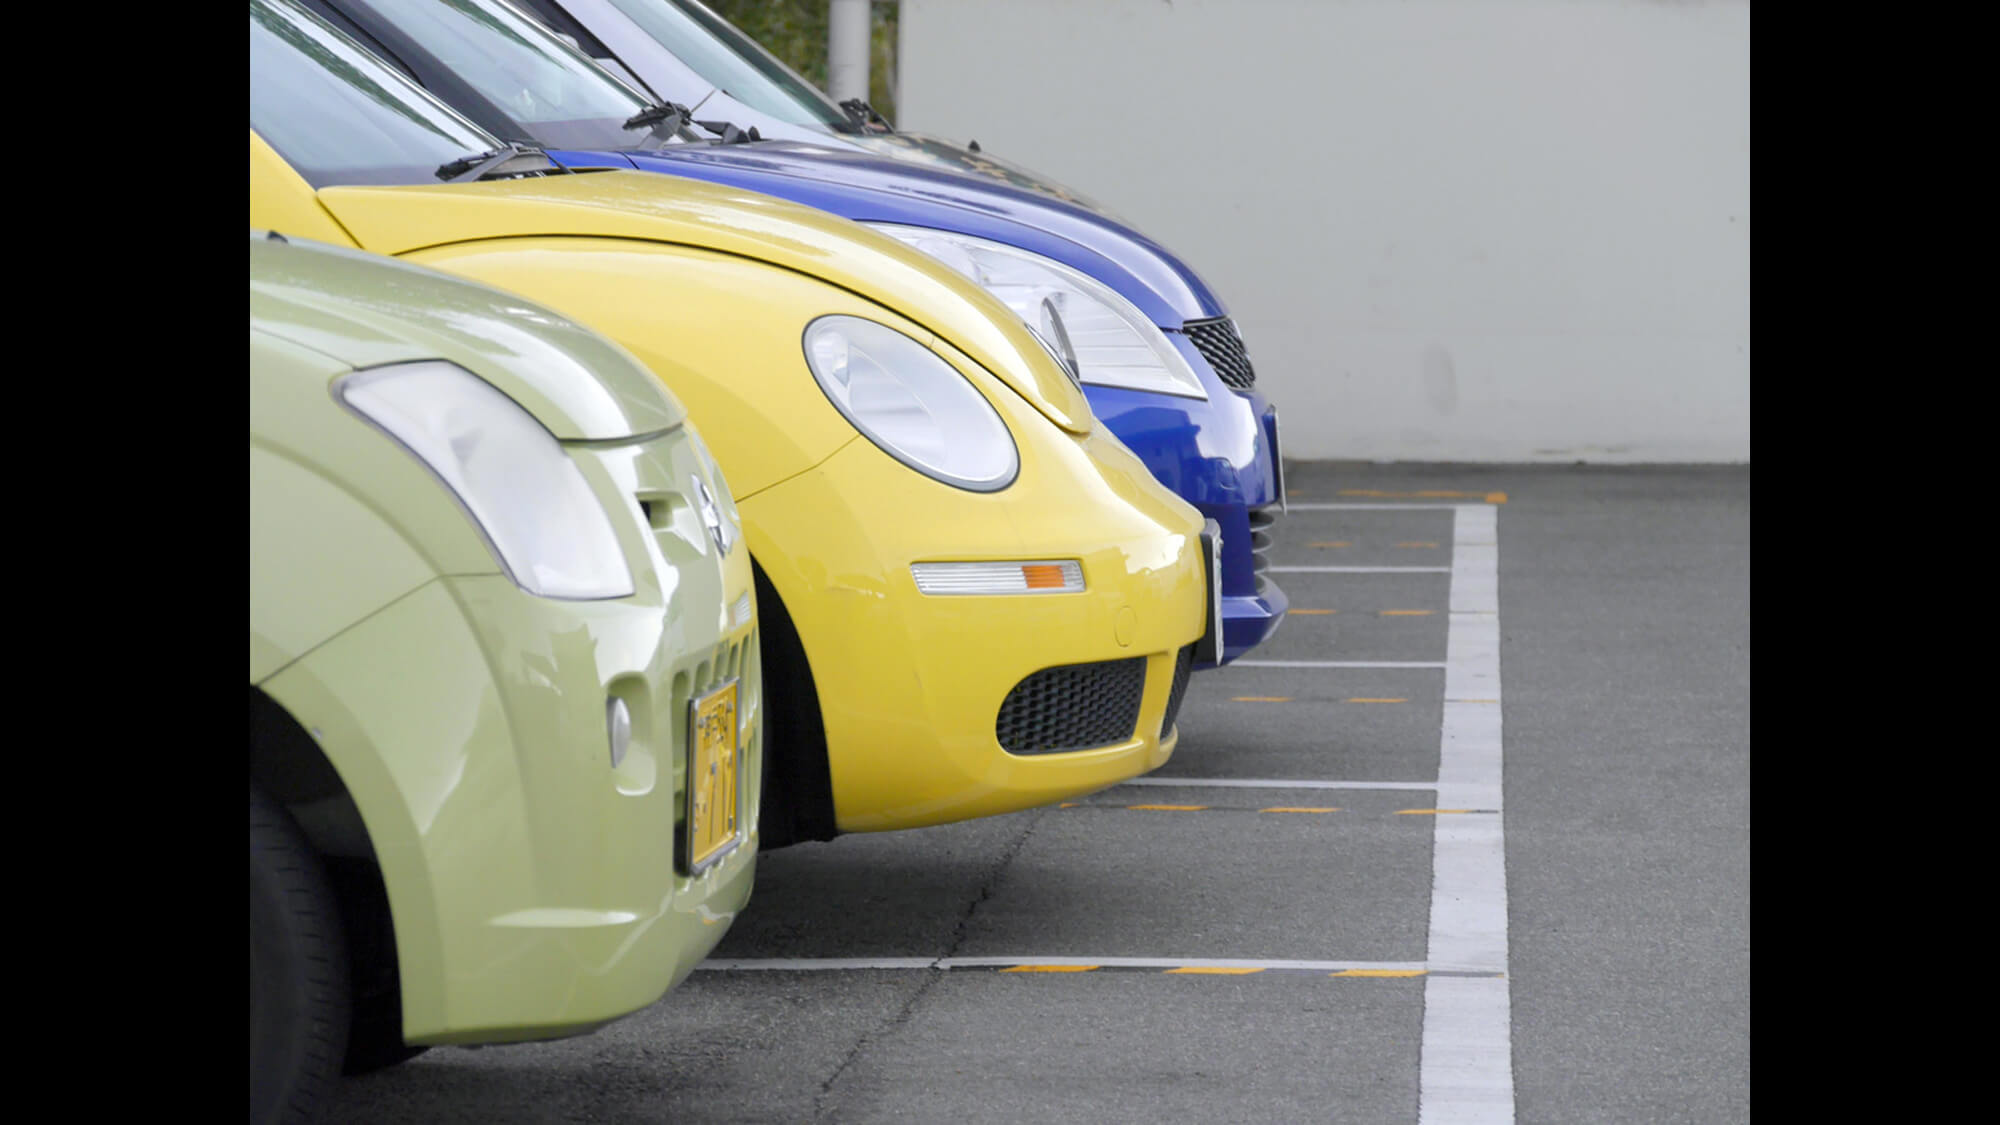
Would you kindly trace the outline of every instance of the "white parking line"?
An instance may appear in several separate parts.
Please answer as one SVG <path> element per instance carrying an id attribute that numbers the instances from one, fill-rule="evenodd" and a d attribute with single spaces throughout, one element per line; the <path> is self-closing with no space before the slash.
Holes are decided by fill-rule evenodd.
<path id="1" fill-rule="evenodd" d="M 1352 510 L 1381 511 L 1419 510 L 1432 511 L 1454 511 L 1462 507 L 1487 505 L 1464 505 L 1451 501 L 1430 502 L 1292 502 L 1287 505 L 1287 513 L 1302 511 L 1347 511 Z"/>
<path id="2" fill-rule="evenodd" d="M 1302 565 L 1272 565 L 1265 568 L 1269 573 L 1452 573 L 1454 568 L 1443 566 L 1396 566 L 1392 565 L 1374 566 Z"/>
<path id="3" fill-rule="evenodd" d="M 1347 668 L 1356 669 L 1446 669 L 1446 662 L 1390 661 L 1337 661 L 1315 660 L 1259 660 L 1237 659 L 1224 667 Z"/>
<path id="4" fill-rule="evenodd" d="M 1434 782 L 1331 781 L 1283 779 L 1205 779 L 1162 777 L 1156 775 L 1130 779 L 1119 784 L 1123 786 L 1147 786 L 1201 788 L 1292 789 L 1339 790 L 1387 790 L 1420 791 L 1435 790 L 1439 786 Z"/>
<path id="5" fill-rule="evenodd" d="M 1431 966 L 1480 976 L 1427 976 L 1419 1081 L 1420 1125 L 1511 1123 L 1514 1119 L 1507 919 L 1503 815 L 1436 818 L 1433 886 L 1426 960 Z M 1502 737 L 1497 600 L 1497 508 L 1470 504 L 1456 506 L 1445 687 L 1437 801 L 1443 807 L 1502 809 Z"/>
<path id="6" fill-rule="evenodd" d="M 1101 957 L 1052 956 L 1012 957 L 942 957 L 707 959 L 696 966 L 696 971 L 815 971 L 988 969 L 1027 966 L 1054 966 L 1153 969 L 1196 968 L 1343 972 L 1428 973 L 1429 967 L 1422 962 L 1333 961 L 1264 959 Z"/>

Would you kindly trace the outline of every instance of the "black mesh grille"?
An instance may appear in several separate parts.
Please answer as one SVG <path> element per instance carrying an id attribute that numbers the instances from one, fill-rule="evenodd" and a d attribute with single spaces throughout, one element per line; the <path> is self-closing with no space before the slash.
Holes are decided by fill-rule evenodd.
<path id="1" fill-rule="evenodd" d="M 1178 656 L 1172 684 L 1161 726 L 1161 738 L 1165 738 L 1174 731 L 1178 712 L 1182 703 L 1192 670 L 1195 645 L 1189 645 L 1181 649 Z"/>
<path id="2" fill-rule="evenodd" d="M 1036 754 L 1088 749 L 1123 742 L 1133 735 L 1144 690 L 1146 658 L 1136 658 L 1047 668 L 1029 675 L 1011 691 L 999 710 L 995 728 L 998 740 L 1007 753 Z"/>
<path id="3" fill-rule="evenodd" d="M 1185 322 L 1183 330 L 1216 371 L 1226 385 L 1239 390 L 1249 390 L 1255 383 L 1255 374 L 1242 340 L 1231 319 L 1226 317 L 1210 320 Z"/>

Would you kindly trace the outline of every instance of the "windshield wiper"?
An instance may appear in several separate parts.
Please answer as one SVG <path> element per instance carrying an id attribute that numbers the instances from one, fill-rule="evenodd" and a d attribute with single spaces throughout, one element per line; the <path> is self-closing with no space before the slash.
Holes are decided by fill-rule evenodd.
<path id="1" fill-rule="evenodd" d="M 692 120 L 691 115 L 693 111 L 682 105 L 669 101 L 665 101 L 638 112 L 624 122 L 622 128 L 626 130 L 634 130 L 669 121 L 673 123 L 663 131 L 668 134 L 676 133 Z"/>
<path id="2" fill-rule="evenodd" d="M 723 121 L 699 121 L 693 123 L 704 129 L 719 136 L 723 144 L 744 143 L 763 140 L 756 126 L 752 126 L 746 131 L 729 122 Z"/>
<path id="3" fill-rule="evenodd" d="M 839 103 L 839 107 L 849 115 L 855 125 L 865 128 L 872 123 L 878 123 L 888 132 L 894 132 L 893 125 L 865 100 L 860 98 L 850 98 Z"/>
<path id="4" fill-rule="evenodd" d="M 466 182 L 479 180 L 502 171 L 509 162 L 522 157 L 537 157 L 554 164 L 540 147 L 514 142 L 507 142 L 498 148 L 457 158 L 440 165 L 436 170 L 437 179 L 449 182 Z"/>

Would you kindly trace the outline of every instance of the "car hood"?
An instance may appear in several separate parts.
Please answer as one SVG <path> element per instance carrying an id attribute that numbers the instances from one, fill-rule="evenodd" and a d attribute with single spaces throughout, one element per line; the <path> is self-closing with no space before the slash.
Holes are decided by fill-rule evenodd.
<path id="1" fill-rule="evenodd" d="M 369 253 L 298 239 L 279 238 L 250 231 L 250 311 L 259 328 L 359 369 L 429 359 L 449 360 L 476 372 L 519 403 L 561 440 L 617 440 L 671 428 L 686 419 L 683 407 L 651 373 L 615 343 L 547 309 L 489 287 Z"/>
<path id="2" fill-rule="evenodd" d="M 889 307 L 972 357 L 1059 426 L 1076 434 L 1090 433 L 1094 423 L 1083 393 L 1008 306 L 944 265 L 892 239 L 819 210 L 738 189 L 635 172 L 611 171 L 481 183 L 321 189 L 319 200 L 365 249 L 393 255 L 453 243 L 513 237 L 594 237 L 627 238 L 703 248 L 757 260 L 811 276 Z"/>
<path id="3" fill-rule="evenodd" d="M 948 230 L 1002 242 L 1051 257 L 1091 275 L 1121 293 L 1160 327 L 1178 329 L 1186 321 L 1228 315 L 1220 299 L 1183 260 L 1133 227 L 1058 188 L 1026 186 L 980 155 L 958 150 L 965 161 L 950 161 L 937 154 L 944 146 L 920 149 L 908 133 L 837 139 L 880 147 L 889 156 L 840 143 L 785 141 L 723 145 L 677 145 L 650 152 L 621 154 L 636 168 L 700 177 L 724 177 L 732 184 L 805 202 L 855 220 L 890 222 Z"/>

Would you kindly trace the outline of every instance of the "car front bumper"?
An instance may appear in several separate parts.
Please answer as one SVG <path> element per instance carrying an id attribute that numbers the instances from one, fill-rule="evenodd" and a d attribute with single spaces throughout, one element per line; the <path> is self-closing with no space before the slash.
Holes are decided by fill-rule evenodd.
<path id="1" fill-rule="evenodd" d="M 815 680 L 825 726 L 836 826 L 844 832 L 911 828 L 1019 810 L 1093 792 L 1159 767 L 1171 753 L 1178 736 L 1168 719 L 1187 678 L 1181 656 L 1204 633 L 1207 597 L 1201 542 L 1202 519 L 1156 484 L 1127 449 L 1101 434 L 1037 446 L 1013 486 L 993 494 L 974 494 L 930 481 L 857 438 L 816 468 L 741 502 L 751 546 L 795 621 Z M 1001 711 L 1018 685 L 1047 669 L 1143 660 L 1143 690 L 1123 736 L 1090 748 L 1046 753 L 1011 753 L 1001 744 Z M 912 562 L 1080 560 L 1086 586 L 1082 593 L 946 596 L 921 594 L 910 571 Z"/>
<path id="2" fill-rule="evenodd" d="M 389 898 L 401 984 L 405 1040 L 413 1044 L 490 1043 L 552 1038 L 585 1032 L 654 1003 L 705 958 L 749 898 L 756 862 L 763 728 L 760 652 L 749 558 L 740 541 L 722 558 L 698 523 L 667 517 L 649 529 L 635 498 L 683 491 L 697 461 L 687 441 L 672 437 L 644 444 L 572 451 L 603 499 L 629 507 L 614 515 L 637 581 L 632 597 L 598 601 L 562 601 L 531 596 L 500 574 L 437 577 L 345 630 L 260 685 L 319 742 L 361 814 Z M 691 701 L 732 678 L 737 684 L 741 840 L 719 861 L 692 875 L 686 829 Z M 613 764 L 606 707 L 615 696 L 631 716 L 631 743 Z M 659 505 L 676 517 L 687 505 Z"/>
<path id="3" fill-rule="evenodd" d="M 1086 386 L 1086 394 L 1096 418 L 1137 454 L 1156 478 L 1220 525 L 1222 535 L 1224 647 L 1222 664 L 1234 661 L 1268 639 L 1281 624 L 1288 607 L 1288 596 L 1264 571 L 1264 558 L 1273 524 L 1283 510 L 1276 409 L 1257 391 L 1232 391 L 1211 377 L 1210 399 L 1203 400 L 1121 388 Z M 1206 362 L 1178 333 L 1169 333 L 1199 371 L 1209 371 Z"/>

